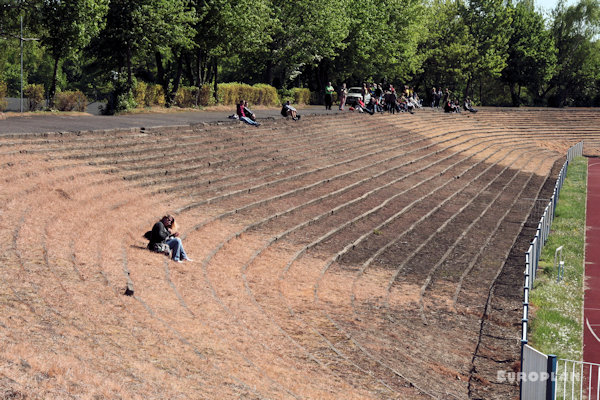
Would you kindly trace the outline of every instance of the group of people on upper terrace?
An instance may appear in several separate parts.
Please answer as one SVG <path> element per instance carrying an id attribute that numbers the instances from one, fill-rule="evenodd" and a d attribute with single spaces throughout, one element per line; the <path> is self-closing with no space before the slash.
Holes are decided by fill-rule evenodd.
<path id="1" fill-rule="evenodd" d="M 403 90 L 397 91 L 395 87 L 390 84 L 384 89 L 383 84 L 372 83 L 374 84 L 364 83 L 360 91 L 360 96 L 357 97 L 355 93 L 349 95 L 348 88 L 344 82 L 338 91 L 339 110 L 343 111 L 347 105 L 349 110 L 352 111 L 364 112 L 372 115 L 378 112 L 387 112 L 391 113 L 402 112 L 408 112 L 413 113 L 415 109 L 421 108 L 422 103 L 417 93 L 410 86 L 404 86 Z M 331 83 L 328 83 L 325 94 L 325 99 L 326 109 L 331 109 L 332 90 Z"/>
<path id="2" fill-rule="evenodd" d="M 398 91 L 392 84 L 385 85 L 364 83 L 362 87 L 349 88 L 353 91 L 349 94 L 349 89 L 344 82 L 337 92 L 337 100 L 340 111 L 344 111 L 347 105 L 349 110 L 372 115 L 385 112 L 393 114 L 403 112 L 414 113 L 416 109 L 423 108 L 423 103 L 417 92 L 410 86 L 406 85 Z M 466 97 L 461 108 L 458 98 L 447 88 L 443 91 L 441 87 L 437 88 L 433 87 L 429 95 L 429 104 L 432 109 L 442 109 L 447 113 L 459 113 L 463 110 L 471 112 L 478 112 L 473 106 L 470 98 Z M 241 99 L 234 114 L 230 117 L 255 126 L 260 126 L 255 115 L 248 107 L 247 101 Z M 334 102 L 336 93 L 333 86 L 329 81 L 324 89 L 324 101 L 326 110 L 331 110 Z M 297 111 L 287 100 L 283 105 L 281 111 L 282 116 L 295 120 L 299 120 L 300 116 Z"/>
<path id="3" fill-rule="evenodd" d="M 448 113 L 458 112 L 459 114 L 461 111 L 461 107 L 459 101 L 456 97 L 451 95 L 452 94 L 447 87 L 443 92 L 441 87 L 437 88 L 431 88 L 430 99 L 430 104 L 431 108 L 443 108 L 444 111 Z M 475 112 L 479 111 L 473 107 L 470 97 L 465 97 L 463 105 L 463 110 L 475 113 Z"/>
<path id="4" fill-rule="evenodd" d="M 343 111 L 345 106 L 349 104 L 348 110 L 368 113 L 372 115 L 378 112 L 386 112 L 390 113 L 403 112 L 407 112 L 412 113 L 423 106 L 422 101 L 417 93 L 412 87 L 405 85 L 401 90 L 397 90 L 392 84 L 387 85 L 384 90 L 384 85 L 375 83 L 372 84 L 364 83 L 361 89 L 359 97 L 353 96 L 351 99 L 348 95 L 348 88 L 344 82 L 337 92 L 338 96 L 339 110 Z M 441 109 L 448 113 L 458 113 L 462 110 L 473 112 L 478 112 L 473 106 L 470 98 L 466 97 L 463 104 L 462 109 L 457 98 L 453 95 L 447 87 L 444 92 L 441 88 L 432 88 L 429 100 L 430 108 Z M 334 91 L 330 81 L 325 88 L 325 103 L 326 109 L 330 110 L 333 102 Z"/>

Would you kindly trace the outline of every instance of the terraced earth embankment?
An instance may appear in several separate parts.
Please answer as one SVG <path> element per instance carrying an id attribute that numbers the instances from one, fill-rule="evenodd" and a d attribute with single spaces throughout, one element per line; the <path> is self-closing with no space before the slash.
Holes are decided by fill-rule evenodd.
<path id="1" fill-rule="evenodd" d="M 0 233 L 0 394 L 6 398 L 141 399 L 508 399 L 519 394 L 516 385 L 497 381 L 497 372 L 518 368 L 524 252 L 539 216 L 537 204 L 549 198 L 568 147 L 584 139 L 587 155 L 597 155 L 600 136 L 597 110 L 483 110 L 477 114 L 445 115 L 427 110 L 411 115 L 358 115 L 314 116 L 300 121 L 270 121 L 257 128 L 233 124 L 75 134 L 0 136 Z M 175 263 L 146 249 L 142 234 L 165 213 L 174 213 L 192 263 Z"/>

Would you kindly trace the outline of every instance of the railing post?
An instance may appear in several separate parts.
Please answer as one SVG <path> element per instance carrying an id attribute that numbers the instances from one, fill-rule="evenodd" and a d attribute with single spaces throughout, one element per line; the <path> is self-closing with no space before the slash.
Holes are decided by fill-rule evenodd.
<path id="1" fill-rule="evenodd" d="M 557 356 L 550 354 L 547 360 L 547 369 L 548 377 L 546 383 L 546 400 L 554 400 L 556 395 L 556 383 L 557 361 Z"/>
<path id="2" fill-rule="evenodd" d="M 523 358 L 525 345 L 527 344 L 527 340 L 525 339 L 526 335 L 526 321 L 523 325 L 524 332 L 523 335 L 524 338 L 521 341 L 521 357 L 520 355 L 521 363 L 520 369 L 521 375 L 519 376 L 522 376 L 523 370 L 523 366 L 524 362 Z M 523 383 L 522 385 L 523 379 L 518 379 L 519 383 L 519 400 L 523 400 Z"/>

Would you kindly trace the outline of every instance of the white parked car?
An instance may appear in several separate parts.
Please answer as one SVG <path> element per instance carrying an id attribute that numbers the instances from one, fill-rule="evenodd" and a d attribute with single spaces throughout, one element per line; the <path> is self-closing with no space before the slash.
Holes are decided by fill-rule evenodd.
<path id="1" fill-rule="evenodd" d="M 359 99 L 362 99 L 362 88 L 360 87 L 349 87 L 346 99 L 346 104 L 351 105 L 356 105 Z M 365 104 L 369 103 L 371 97 L 369 93 L 367 93 L 364 100 Z"/>

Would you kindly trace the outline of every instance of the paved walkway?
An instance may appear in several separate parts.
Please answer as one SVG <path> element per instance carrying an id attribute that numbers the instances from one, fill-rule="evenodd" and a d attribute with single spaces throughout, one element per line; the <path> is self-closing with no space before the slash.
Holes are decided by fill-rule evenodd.
<path id="1" fill-rule="evenodd" d="M 585 283 L 584 308 L 583 361 L 593 363 L 600 363 L 600 238 L 600 160 L 591 158 L 588 163 L 586 222 L 585 257 Z M 592 384 L 591 398 L 596 398 L 596 385 Z M 593 384 L 597 379 L 597 369 L 592 376 Z"/>
<path id="2" fill-rule="evenodd" d="M 72 132 L 96 130 L 158 127 L 163 126 L 174 126 L 195 124 L 204 122 L 209 123 L 223 122 L 227 123 L 236 122 L 227 117 L 235 112 L 235 106 L 229 111 L 194 111 L 159 113 L 145 113 L 128 115 L 106 116 L 91 115 L 85 114 L 73 116 L 57 115 L 48 115 L 16 116 L 0 120 L 0 135 L 7 134 L 41 133 L 52 132 Z M 339 113 L 337 109 L 328 111 L 322 106 L 307 106 L 298 110 L 301 115 L 334 114 Z M 265 119 L 281 118 L 280 109 L 255 110 L 258 120 Z"/>

